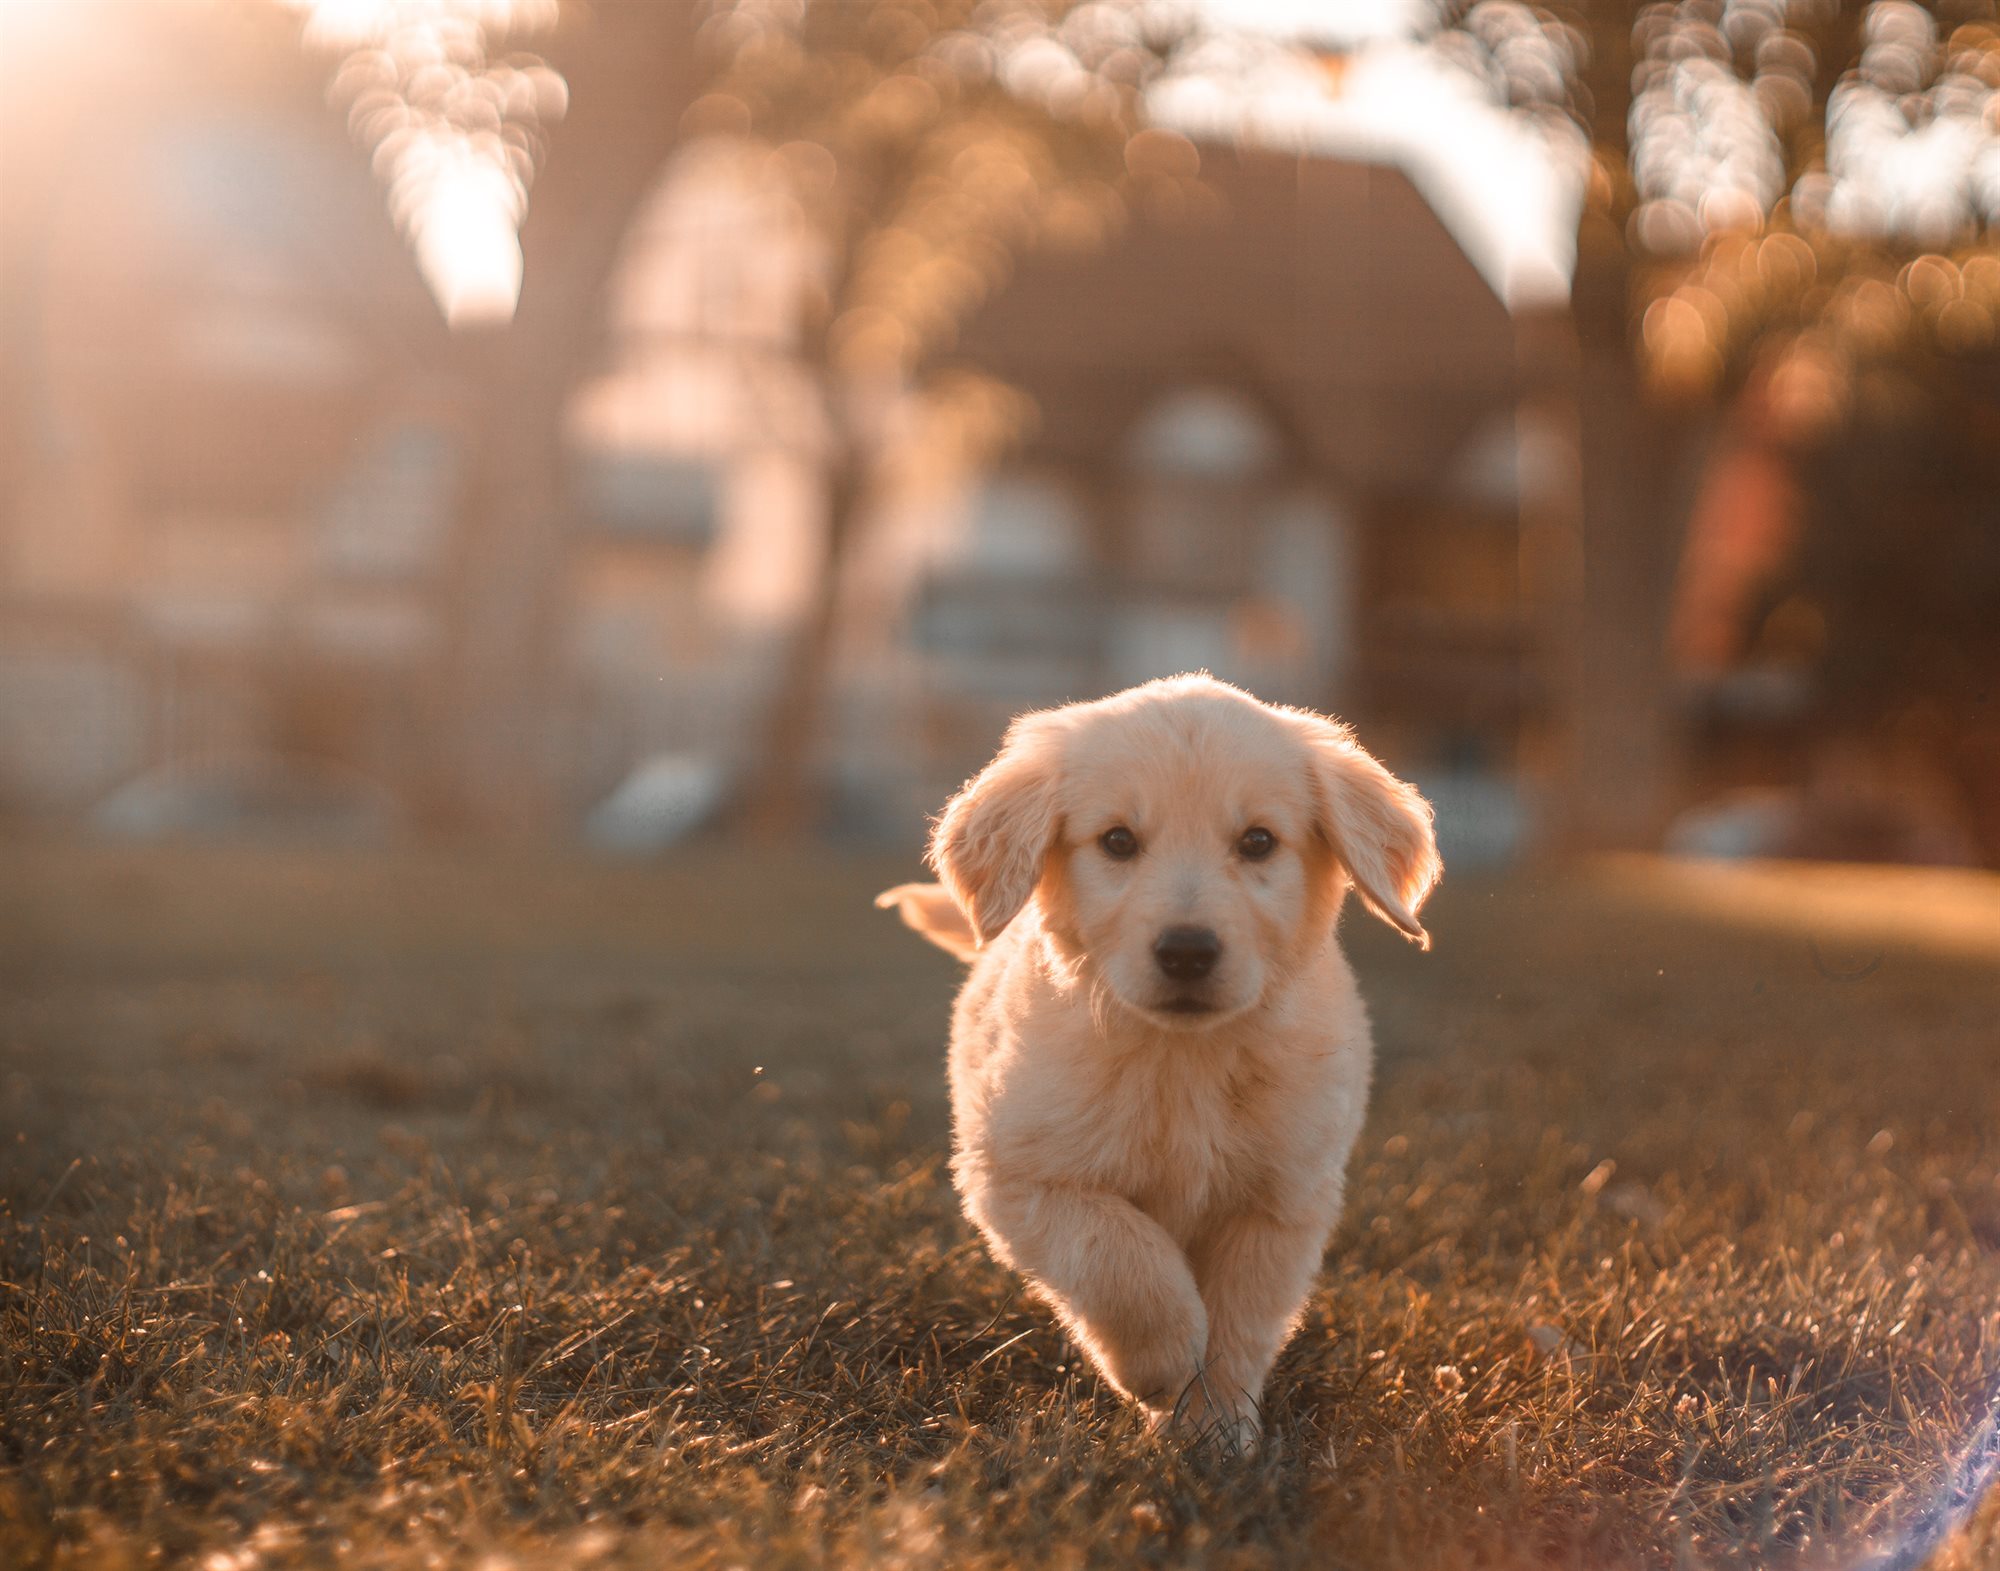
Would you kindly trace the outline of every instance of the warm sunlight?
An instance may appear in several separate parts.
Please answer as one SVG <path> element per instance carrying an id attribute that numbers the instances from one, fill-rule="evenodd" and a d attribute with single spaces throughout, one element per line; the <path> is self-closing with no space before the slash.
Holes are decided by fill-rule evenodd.
<path id="1" fill-rule="evenodd" d="M 288 1571 L 1150 1568 L 2000 1570 L 2000 11 L 1987 0 L 0 0 L 0 1569 Z"/>
<path id="2" fill-rule="evenodd" d="M 510 52 L 501 60 L 497 45 L 549 27 L 556 17 L 556 0 L 286 0 L 305 13 L 305 41 L 339 56 L 331 91 L 389 185 L 389 204 L 448 323 L 456 328 L 510 320 L 523 282 L 517 230 L 526 210 L 542 132 L 566 109 L 567 91 L 560 77 L 537 59 Z"/>
<path id="3" fill-rule="evenodd" d="M 441 154 L 429 172 L 416 208 L 407 219 L 421 270 L 452 326 L 507 320 L 513 314 L 522 283 L 522 258 L 516 231 L 520 213 L 519 191 L 491 165 L 452 149 Z"/>
<path id="4" fill-rule="evenodd" d="M 1292 0 L 1202 0 L 1218 38 L 1152 88 L 1148 107 L 1162 121 L 1199 138 L 1241 136 L 1270 145 L 1402 166 L 1499 297 L 1513 309 L 1566 298 L 1574 264 L 1575 232 L 1587 158 L 1583 138 L 1558 119 L 1517 112 L 1495 96 L 1492 75 L 1469 70 L 1465 59 L 1419 37 L 1427 8 L 1412 0 L 1373 0 L 1350 6 L 1313 6 Z M 1492 37 L 1481 41 L 1502 77 L 1526 64 L 1540 77 L 1559 81 L 1571 69 L 1565 34 L 1539 25 L 1526 5 L 1482 5 Z"/>

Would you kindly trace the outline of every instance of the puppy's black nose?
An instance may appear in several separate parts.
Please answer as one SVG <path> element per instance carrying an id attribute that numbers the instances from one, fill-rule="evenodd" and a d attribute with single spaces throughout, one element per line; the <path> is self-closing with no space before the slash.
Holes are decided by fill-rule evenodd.
<path id="1" fill-rule="evenodd" d="M 1214 969 L 1222 949 L 1221 941 L 1212 929 L 1180 925 L 1163 931 L 1152 948 L 1159 968 L 1169 977 L 1178 981 L 1193 981 L 1205 977 Z"/>

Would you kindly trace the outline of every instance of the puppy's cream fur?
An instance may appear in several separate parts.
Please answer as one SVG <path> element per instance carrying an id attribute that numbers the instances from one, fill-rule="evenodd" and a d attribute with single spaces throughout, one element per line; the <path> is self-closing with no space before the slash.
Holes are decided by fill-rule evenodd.
<path id="1" fill-rule="evenodd" d="M 955 1125 L 954 1175 L 966 1212 L 997 1254 L 1048 1301 L 1106 1379 L 1141 1404 L 1156 1425 L 1176 1418 L 1238 1446 L 1254 1440 L 1265 1379 L 1300 1310 L 1341 1207 L 1345 1162 L 1363 1120 L 1373 1057 L 1368 1018 L 1334 930 L 1349 885 L 1376 914 L 1427 946 L 1417 913 L 1441 872 L 1427 805 L 1325 717 L 1266 705 L 1205 675 L 1149 683 L 1106 699 L 1020 717 L 996 759 L 947 804 L 930 847 L 942 885 L 901 885 L 877 901 L 973 966 L 955 1007 L 949 1063 Z M 1222 942 L 1217 968 L 1195 985 L 1171 979 L 1152 956 L 1163 929 L 1208 927 Z M 1139 853 L 1120 860 L 1100 840 L 1114 826 L 1131 830 Z M 1241 849 L 1250 828 L 1269 830 L 1277 848 L 1259 861 Z"/>

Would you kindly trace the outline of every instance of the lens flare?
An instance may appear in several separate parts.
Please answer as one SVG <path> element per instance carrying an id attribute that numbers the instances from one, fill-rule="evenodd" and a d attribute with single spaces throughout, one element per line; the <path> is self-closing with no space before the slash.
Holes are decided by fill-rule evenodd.
<path id="1" fill-rule="evenodd" d="M 304 41 L 340 55 L 330 93 L 348 108 L 350 124 L 388 188 L 388 202 L 447 321 L 453 328 L 506 322 L 517 306 L 524 268 L 518 234 L 546 127 L 566 112 L 568 91 L 561 77 L 538 58 L 513 53 L 496 63 L 494 42 L 548 26 L 555 17 L 555 0 L 287 0 L 305 14 Z"/>

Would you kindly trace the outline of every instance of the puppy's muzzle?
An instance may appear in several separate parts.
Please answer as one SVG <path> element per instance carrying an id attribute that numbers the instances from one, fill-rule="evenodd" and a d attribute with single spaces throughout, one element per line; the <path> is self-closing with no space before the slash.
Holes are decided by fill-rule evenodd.
<path id="1" fill-rule="evenodd" d="M 1221 940 L 1212 929 L 1192 926 L 1178 926 L 1164 930 L 1153 945 L 1153 954 L 1157 965 L 1164 975 L 1177 982 L 1195 982 L 1204 979 L 1215 969 L 1222 952 Z"/>

